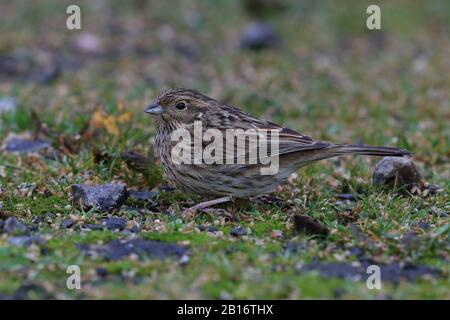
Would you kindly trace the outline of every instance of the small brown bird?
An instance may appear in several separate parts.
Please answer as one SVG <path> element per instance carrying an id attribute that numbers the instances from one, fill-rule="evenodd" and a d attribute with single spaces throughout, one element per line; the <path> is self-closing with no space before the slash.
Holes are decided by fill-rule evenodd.
<path id="1" fill-rule="evenodd" d="M 155 148 L 163 166 L 166 177 L 180 189 L 186 192 L 216 199 L 200 203 L 190 209 L 195 211 L 216 204 L 230 201 L 234 198 L 249 198 L 269 192 L 285 182 L 290 175 L 299 168 L 316 161 L 347 154 L 353 154 L 383 156 L 402 156 L 411 154 L 406 150 L 392 147 L 381 147 L 344 144 L 336 144 L 320 141 L 316 141 L 305 135 L 293 130 L 252 116 L 231 105 L 223 104 L 214 99 L 194 91 L 181 88 L 172 88 L 161 92 L 152 104 L 146 108 L 145 112 L 156 117 L 157 132 Z M 195 123 L 201 124 L 202 135 L 209 129 L 214 129 L 215 133 L 223 133 L 224 138 L 228 129 L 259 130 L 276 130 L 278 138 L 278 150 L 267 153 L 270 159 L 278 158 L 279 169 L 275 174 L 267 175 L 261 174 L 261 168 L 268 166 L 261 163 L 253 163 L 249 161 L 249 151 L 244 152 L 246 163 L 229 163 L 224 161 L 211 164 L 203 163 L 175 163 L 172 157 L 172 150 L 178 141 L 173 141 L 172 134 L 176 130 L 180 129 L 195 135 Z M 188 159 L 193 159 L 195 151 L 194 143 L 188 142 L 191 152 Z M 246 143 L 251 143 L 251 139 L 246 139 Z M 270 138 L 266 138 L 272 147 Z M 236 153 L 232 157 L 236 161 Z M 205 147 L 204 140 L 201 147 Z"/>

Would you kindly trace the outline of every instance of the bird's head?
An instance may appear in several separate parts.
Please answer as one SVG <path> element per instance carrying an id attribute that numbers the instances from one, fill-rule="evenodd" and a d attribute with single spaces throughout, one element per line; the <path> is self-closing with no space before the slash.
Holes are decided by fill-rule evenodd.
<path id="1" fill-rule="evenodd" d="M 208 109 L 217 105 L 217 101 L 195 91 L 181 88 L 170 88 L 172 89 L 163 90 L 158 96 L 145 110 L 145 112 L 153 116 L 155 116 L 160 120 L 168 122 L 175 121 L 179 123 L 189 124 L 193 123 L 196 119 L 200 119 L 203 112 L 204 112 Z"/>

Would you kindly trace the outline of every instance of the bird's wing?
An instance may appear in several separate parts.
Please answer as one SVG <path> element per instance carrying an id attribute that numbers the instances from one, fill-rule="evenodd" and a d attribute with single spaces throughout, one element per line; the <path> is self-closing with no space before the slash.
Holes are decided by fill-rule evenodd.
<path id="1" fill-rule="evenodd" d="M 203 126 L 206 128 L 216 128 L 223 132 L 230 128 L 235 129 L 243 129 L 247 134 L 237 136 L 237 142 L 243 139 L 248 142 L 252 138 L 260 137 L 261 132 L 267 131 L 267 135 L 269 155 L 274 156 L 307 150 L 311 150 L 322 149 L 329 146 L 329 143 L 315 141 L 308 136 L 286 127 L 281 126 L 272 122 L 256 118 L 245 112 L 235 107 L 227 105 L 223 105 L 219 108 L 211 108 L 208 113 L 203 119 Z M 274 136 L 271 132 L 278 131 L 278 151 L 273 150 L 271 143 Z M 252 156 L 250 156 L 246 153 L 246 159 Z"/>

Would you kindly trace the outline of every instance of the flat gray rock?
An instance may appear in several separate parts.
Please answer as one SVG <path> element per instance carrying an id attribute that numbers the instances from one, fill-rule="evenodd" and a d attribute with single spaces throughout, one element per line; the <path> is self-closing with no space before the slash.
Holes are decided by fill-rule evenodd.
<path id="1" fill-rule="evenodd" d="M 107 229 L 110 230 L 117 230 L 121 231 L 125 229 L 127 222 L 125 219 L 117 217 L 110 217 L 104 221 L 104 223 Z"/>
<path id="2" fill-rule="evenodd" d="M 51 148 L 51 146 L 50 142 L 37 140 L 29 140 L 18 138 L 12 138 L 8 140 L 7 139 L 4 150 L 8 152 L 26 153 L 30 153 L 35 152 L 49 148 Z"/>
<path id="3" fill-rule="evenodd" d="M 129 196 L 130 200 L 143 202 L 147 202 L 155 200 L 159 193 L 157 192 L 150 191 L 136 190 L 129 190 Z"/>
<path id="4" fill-rule="evenodd" d="M 77 247 L 91 256 L 99 256 L 113 261 L 122 259 L 128 257 L 133 254 L 137 255 L 140 258 L 147 258 L 164 259 L 170 257 L 182 257 L 187 254 L 187 249 L 178 245 L 174 244 L 142 239 L 124 240 L 115 239 L 104 245 L 100 245 L 78 244 Z"/>
<path id="5" fill-rule="evenodd" d="M 128 192 L 124 184 L 110 184 L 95 186 L 81 185 L 77 184 L 72 186 L 72 195 L 75 202 L 85 209 L 90 209 L 94 207 L 101 212 L 108 212 L 119 207 L 124 204 L 128 197 Z"/>
<path id="6" fill-rule="evenodd" d="M 392 263 L 388 264 L 379 264 L 381 275 L 381 281 L 397 284 L 403 281 L 414 282 L 423 277 L 441 277 L 442 275 L 438 269 L 422 265 Z M 357 281 L 364 281 L 368 278 L 367 267 L 371 264 L 363 262 L 361 266 L 355 266 L 351 264 L 340 262 L 313 262 L 305 266 L 301 269 L 307 272 L 315 271 L 325 277 L 340 278 Z"/>
<path id="7" fill-rule="evenodd" d="M 246 27 L 243 33 L 241 40 L 241 46 L 244 48 L 254 50 L 260 50 L 268 48 L 272 48 L 278 46 L 280 42 L 280 40 L 274 28 L 270 24 L 262 22 L 254 22 Z"/>
<path id="8" fill-rule="evenodd" d="M 10 234 L 17 235 L 28 235 L 29 231 L 27 225 L 13 217 L 8 217 L 4 223 L 3 230 L 3 232 Z"/>
<path id="9" fill-rule="evenodd" d="M 45 241 L 41 237 L 37 236 L 13 236 L 15 237 L 11 237 L 9 241 L 10 244 L 16 247 L 26 246 L 26 247 L 31 245 L 32 244 L 43 244 Z"/>

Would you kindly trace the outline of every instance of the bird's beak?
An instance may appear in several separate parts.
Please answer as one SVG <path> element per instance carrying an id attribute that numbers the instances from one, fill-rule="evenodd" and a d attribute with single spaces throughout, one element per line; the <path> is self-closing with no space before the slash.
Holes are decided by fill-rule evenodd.
<path id="1" fill-rule="evenodd" d="M 146 108 L 144 112 L 153 115 L 159 115 L 163 113 L 164 113 L 164 111 L 162 107 L 158 104 L 156 103 L 152 103 Z"/>

